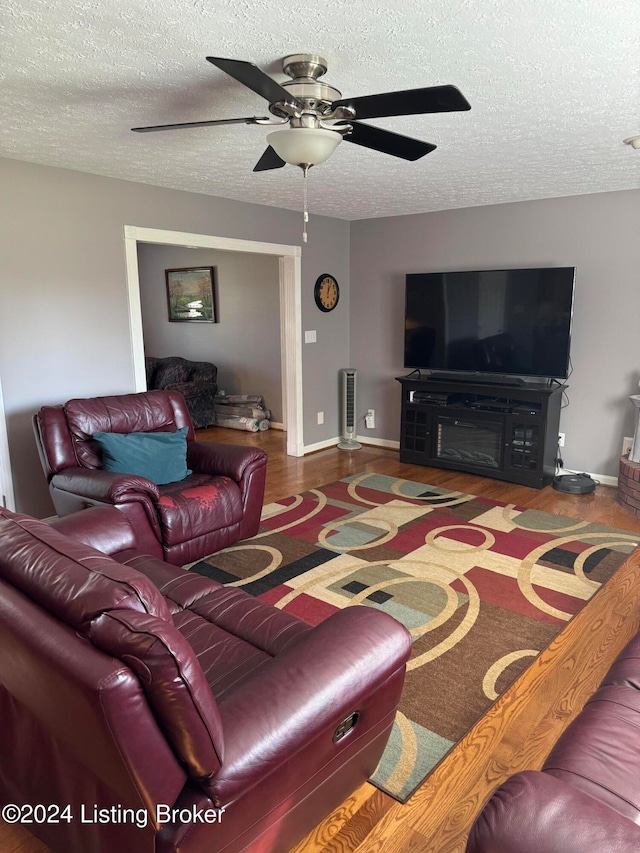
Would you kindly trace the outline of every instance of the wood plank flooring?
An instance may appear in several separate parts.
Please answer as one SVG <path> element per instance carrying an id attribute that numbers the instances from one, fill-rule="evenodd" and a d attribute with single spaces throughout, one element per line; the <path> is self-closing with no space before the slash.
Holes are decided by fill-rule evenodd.
<path id="1" fill-rule="evenodd" d="M 368 784 L 363 785 L 291 852 L 301 853 L 464 853 L 466 838 L 475 816 L 492 790 L 511 773 L 540 766 L 558 736 L 584 704 L 620 650 L 640 626 L 640 561 L 628 563 L 605 585 L 443 761 L 404 806 Z M 616 503 L 616 489 L 600 485 L 592 495 L 569 495 L 547 488 L 537 490 L 478 476 L 399 463 L 397 451 L 372 447 L 346 452 L 331 448 L 300 458 L 285 456 L 285 434 L 275 430 L 257 433 L 215 428 L 199 431 L 199 439 L 264 447 L 269 455 L 265 503 L 365 470 L 414 480 L 567 516 L 640 532 L 640 519 Z M 46 853 L 47 849 L 24 829 L 0 823 L 0 853 Z"/>

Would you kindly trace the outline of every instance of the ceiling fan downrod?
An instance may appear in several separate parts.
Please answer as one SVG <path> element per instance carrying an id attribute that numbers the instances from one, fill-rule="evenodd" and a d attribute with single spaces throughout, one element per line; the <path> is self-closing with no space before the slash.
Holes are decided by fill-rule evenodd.
<path id="1" fill-rule="evenodd" d="M 302 167 L 303 169 L 303 242 L 307 244 L 307 225 L 309 220 L 308 207 L 308 176 L 309 166 L 306 165 Z"/>

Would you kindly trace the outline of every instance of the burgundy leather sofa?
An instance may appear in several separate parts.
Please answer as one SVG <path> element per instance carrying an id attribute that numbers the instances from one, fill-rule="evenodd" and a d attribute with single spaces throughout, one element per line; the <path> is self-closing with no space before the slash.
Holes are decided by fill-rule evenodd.
<path id="1" fill-rule="evenodd" d="M 401 691 L 411 642 L 407 631 L 391 617 L 369 607 L 347 607 L 315 628 L 232 587 L 226 587 L 139 552 L 134 530 L 125 513 L 103 506 L 66 516 L 52 525 L 0 509 L 0 801 L 5 804 L 44 806 L 47 820 L 29 823 L 27 828 L 58 853 L 222 853 L 287 851 L 372 773 L 386 744 Z"/>
<path id="2" fill-rule="evenodd" d="M 524 771 L 511 777 L 493 793 L 474 823 L 467 844 L 467 853 L 639 853 L 640 842 L 640 634 L 634 637 L 617 658 L 596 692 L 557 742 L 540 771 Z"/>
<path id="3" fill-rule="evenodd" d="M 258 529 L 264 496 L 267 456 L 260 448 L 196 440 L 193 425 L 183 396 L 175 391 L 157 390 L 143 393 L 70 400 L 64 406 L 44 406 L 34 417 L 34 429 L 38 448 L 56 513 L 61 516 L 95 505 L 114 505 L 129 516 L 140 532 L 148 531 L 141 549 L 177 565 L 185 565 L 255 534 Z M 146 478 L 129 474 L 113 473 L 103 470 L 101 455 L 92 437 L 94 433 L 174 432 L 183 427 L 188 427 L 186 464 L 193 472 L 181 481 L 158 485 Z"/>

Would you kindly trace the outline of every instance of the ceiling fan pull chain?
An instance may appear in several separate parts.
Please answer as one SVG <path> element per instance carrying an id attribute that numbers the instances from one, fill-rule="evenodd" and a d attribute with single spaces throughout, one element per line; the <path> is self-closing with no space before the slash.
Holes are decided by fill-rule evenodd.
<path id="1" fill-rule="evenodd" d="M 308 175 L 309 165 L 302 166 L 303 172 L 303 242 L 307 243 L 307 224 L 309 220 L 308 209 Z"/>

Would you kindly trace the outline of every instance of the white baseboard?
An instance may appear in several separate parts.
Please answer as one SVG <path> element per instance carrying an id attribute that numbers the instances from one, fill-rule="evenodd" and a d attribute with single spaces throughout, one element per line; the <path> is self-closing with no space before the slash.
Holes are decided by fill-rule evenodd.
<path id="1" fill-rule="evenodd" d="M 588 474 L 591 478 L 599 484 L 612 487 L 618 487 L 618 478 L 614 476 L 588 472 L 583 472 Z M 560 469 L 559 475 L 571 474 L 575 472 L 562 469 Z"/>
<path id="2" fill-rule="evenodd" d="M 389 440 L 366 436 L 357 435 L 355 440 L 362 444 L 399 450 L 400 445 L 399 441 Z M 305 445 L 304 450 L 304 454 L 313 452 L 331 447 L 336 446 L 341 439 L 338 437 L 315 443 L 311 445 Z"/>
<path id="3" fill-rule="evenodd" d="M 601 484 L 606 486 L 617 487 L 618 485 L 618 478 L 613 476 L 601 474 L 591 473 L 590 476 Z"/>
<path id="4" fill-rule="evenodd" d="M 285 429 L 284 423 L 271 421 L 270 424 L 270 428 L 273 429 L 284 431 Z"/>
<path id="5" fill-rule="evenodd" d="M 303 455 L 336 446 L 341 439 L 338 437 L 334 437 L 326 440 L 309 445 L 305 445 L 303 449 Z"/>
<path id="6" fill-rule="evenodd" d="M 400 442 L 396 440 L 388 440 L 375 437 L 356 435 L 356 440 L 363 444 L 377 446 L 392 449 L 399 449 L 400 445 Z"/>

